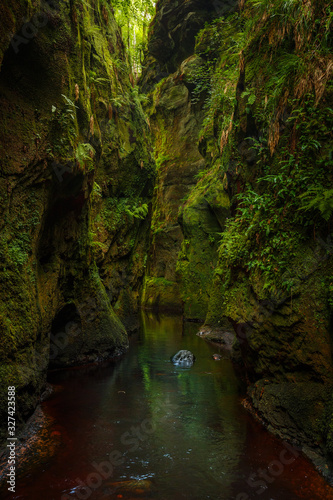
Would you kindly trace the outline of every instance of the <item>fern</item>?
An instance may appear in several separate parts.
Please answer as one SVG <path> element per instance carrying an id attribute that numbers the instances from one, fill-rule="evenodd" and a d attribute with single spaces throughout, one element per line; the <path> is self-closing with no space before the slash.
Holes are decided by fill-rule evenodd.
<path id="1" fill-rule="evenodd" d="M 148 206 L 147 204 L 143 204 L 143 205 L 131 210 L 127 205 L 125 208 L 125 212 L 130 216 L 139 219 L 145 219 L 148 213 Z"/>
<path id="2" fill-rule="evenodd" d="M 75 121 L 76 111 L 77 108 L 78 110 L 78 106 L 76 106 L 74 102 L 65 95 L 63 94 L 61 94 L 65 101 L 65 102 L 67 105 L 68 106 L 64 112 L 65 116 L 66 116 L 70 117 L 72 121 Z M 52 106 L 52 112 L 55 113 L 57 108 L 54 106 Z"/>
<path id="3" fill-rule="evenodd" d="M 329 220 L 332 214 L 333 210 L 333 189 L 324 190 L 322 186 L 313 186 L 309 188 L 307 192 L 299 196 L 302 200 L 302 205 L 300 209 L 305 211 L 314 210 L 319 210 L 321 215 L 325 221 Z"/>
<path id="4" fill-rule="evenodd" d="M 75 158 L 79 164 L 80 168 L 84 168 L 88 163 L 89 168 L 93 166 L 93 158 L 95 154 L 95 151 L 93 147 L 88 143 L 79 143 L 76 150 L 75 154 Z"/>
<path id="5" fill-rule="evenodd" d="M 102 197 L 102 189 L 100 185 L 98 183 L 94 182 L 93 187 L 92 194 L 94 198 L 98 198 Z"/>

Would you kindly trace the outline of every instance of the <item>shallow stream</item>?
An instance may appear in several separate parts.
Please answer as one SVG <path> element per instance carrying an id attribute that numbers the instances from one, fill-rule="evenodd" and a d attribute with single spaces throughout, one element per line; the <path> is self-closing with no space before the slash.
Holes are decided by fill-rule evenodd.
<path id="1" fill-rule="evenodd" d="M 132 336 L 129 353 L 115 362 L 54 372 L 49 375 L 50 382 L 56 386 L 56 393 L 42 405 L 42 410 L 51 423 L 34 445 L 20 471 L 15 494 L 0 491 L 0 498 L 34 500 L 94 500 L 151 498 L 161 500 L 207 500 L 294 500 L 299 499 L 318 500 L 333 499 L 333 493 L 309 462 L 297 450 L 287 447 L 268 433 L 242 408 L 241 401 L 244 390 L 229 359 L 215 360 L 211 357 L 219 349 L 197 337 L 198 325 L 183 322 L 181 317 L 143 315 L 141 332 Z M 180 349 L 189 349 L 196 355 L 196 363 L 190 368 L 174 367 L 169 358 Z"/>

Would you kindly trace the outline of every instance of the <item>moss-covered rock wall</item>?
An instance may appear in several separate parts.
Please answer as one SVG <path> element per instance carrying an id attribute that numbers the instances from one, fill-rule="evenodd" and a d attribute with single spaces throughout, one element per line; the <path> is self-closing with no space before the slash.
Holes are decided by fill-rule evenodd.
<path id="1" fill-rule="evenodd" d="M 184 55 L 164 52 L 166 60 L 162 60 L 157 49 L 168 22 L 162 22 L 160 13 L 152 25 L 150 49 L 142 85 L 151 95 L 150 115 L 158 154 L 163 150 L 158 173 L 154 207 L 152 240 L 144 297 L 144 304 L 163 306 L 181 297 L 186 318 L 203 318 L 210 327 L 230 324 L 235 329 L 249 384 L 248 405 L 266 421 L 275 433 L 331 451 L 332 311 L 332 126 L 332 8 L 326 0 L 262 2 L 241 2 L 235 7 L 226 2 L 215 2 L 209 13 L 210 21 L 197 35 L 195 44 L 184 44 Z M 186 103 L 189 123 L 195 117 L 196 123 L 190 145 L 200 167 L 190 174 L 189 162 L 184 166 L 188 131 L 181 128 Z M 178 172 L 178 187 L 189 172 L 184 198 L 173 199 L 173 209 L 167 213 L 170 179 L 175 177 Z M 159 9 L 171 19 L 180 7 L 167 2 L 159 2 Z M 165 244 L 170 228 L 178 237 Z M 201 6 L 193 3 L 193 12 L 200 13 Z"/>
<path id="2" fill-rule="evenodd" d="M 210 285 L 216 263 L 218 235 L 222 230 L 225 218 L 229 210 L 229 198 L 212 187 L 216 180 L 207 176 L 207 159 L 201 154 L 198 139 L 205 116 L 202 102 L 195 93 L 197 75 L 204 71 L 205 62 L 201 56 L 194 54 L 196 36 L 206 23 L 222 13 L 234 12 L 238 2 L 223 2 L 219 6 L 214 2 L 191 1 L 187 2 L 158 2 L 157 14 L 151 26 L 148 50 L 140 85 L 149 94 L 149 104 L 146 109 L 149 116 L 155 148 L 157 175 L 153 203 L 151 242 L 142 300 L 144 307 L 184 310 L 187 318 L 204 320 L 208 306 Z M 204 179 L 198 190 L 194 189 L 200 179 Z"/>
<path id="3" fill-rule="evenodd" d="M 17 386 L 17 416 L 19 424 L 31 413 L 42 391 L 47 367 L 63 366 L 101 359 L 124 351 L 128 345 L 127 332 L 135 326 L 134 315 L 138 308 L 138 293 L 145 266 L 146 243 L 154 170 L 149 142 L 149 127 L 141 107 L 139 94 L 133 83 L 120 32 L 115 22 L 110 4 L 102 1 L 83 2 L 58 0 L 26 2 L 18 1 L 2 2 L 0 9 L 0 159 L 0 328 L 1 332 L 0 355 L 1 398 L 0 419 L 4 423 L 6 386 Z"/>

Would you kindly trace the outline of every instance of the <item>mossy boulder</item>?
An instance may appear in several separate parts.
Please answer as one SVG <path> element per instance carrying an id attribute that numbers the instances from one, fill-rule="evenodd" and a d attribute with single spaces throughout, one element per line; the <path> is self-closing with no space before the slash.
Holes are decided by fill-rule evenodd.
<path id="1" fill-rule="evenodd" d="M 265 380 L 261 379 L 248 389 L 248 393 L 250 397 L 255 410 L 268 424 L 268 428 L 283 439 L 291 440 L 296 443 L 306 443 L 314 448 L 324 446 L 326 439 L 322 432 L 322 424 L 328 399 L 328 391 L 322 384 L 314 383 L 292 383 L 272 384 Z"/>

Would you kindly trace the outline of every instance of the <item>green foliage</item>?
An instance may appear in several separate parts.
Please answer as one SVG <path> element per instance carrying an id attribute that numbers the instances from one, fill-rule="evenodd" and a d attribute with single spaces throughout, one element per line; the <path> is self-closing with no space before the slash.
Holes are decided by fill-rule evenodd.
<path id="1" fill-rule="evenodd" d="M 48 152 L 51 157 L 56 157 L 72 161 L 73 159 L 73 150 L 76 146 L 78 134 L 76 115 L 76 111 L 78 108 L 72 100 L 62 93 L 63 99 L 66 105 L 60 109 L 53 105 L 52 107 L 53 123 L 52 137 L 50 141 L 51 145 Z"/>
<path id="2" fill-rule="evenodd" d="M 75 136 L 76 134 L 74 123 L 75 123 L 76 107 L 72 102 L 73 106 L 68 106 L 60 110 L 58 110 L 56 106 L 53 105 L 52 108 L 53 118 L 59 128 L 60 127 L 61 131 L 64 132 L 66 131 L 69 132 L 70 136 Z"/>
<path id="3" fill-rule="evenodd" d="M 239 55 L 245 46 L 247 34 L 244 28 L 244 22 L 238 12 L 225 18 L 220 18 L 207 25 L 198 35 L 196 49 L 198 54 L 204 59 L 204 63 L 198 70 L 192 81 L 195 85 L 195 89 L 192 93 L 192 100 L 194 103 L 204 99 L 205 118 L 203 122 L 201 136 L 211 131 L 214 127 L 217 114 L 223 117 L 222 128 L 229 127 L 232 122 L 234 114 L 234 108 L 236 104 L 236 89 L 239 72 Z"/>
<path id="4" fill-rule="evenodd" d="M 156 159 L 156 165 L 157 169 L 159 169 L 167 162 L 171 159 L 171 156 L 166 154 L 161 153 L 161 154 L 158 155 Z"/>
<path id="5" fill-rule="evenodd" d="M 27 246 L 27 241 L 26 239 L 27 235 L 21 235 L 21 236 L 8 245 L 8 254 L 11 261 L 15 267 L 21 268 L 26 262 L 28 258 Z M 29 237 L 28 243 L 31 241 Z"/>
<path id="6" fill-rule="evenodd" d="M 62 160 L 66 159 L 67 162 L 76 162 L 80 169 L 89 171 L 93 169 L 94 162 L 95 150 L 91 144 L 87 143 L 78 142 L 78 135 L 76 111 L 78 108 L 72 100 L 62 93 L 62 96 L 65 102 L 65 107 L 59 111 L 56 106 L 52 106 L 52 110 L 54 123 L 54 135 L 52 147 L 49 148 L 49 153 L 51 157 L 59 156 Z"/>
<path id="7" fill-rule="evenodd" d="M 78 109 L 78 108 L 73 101 L 66 96 L 67 95 L 62 94 L 63 99 L 64 99 L 67 106 L 67 109 L 66 107 L 64 111 L 63 109 L 62 115 L 68 119 L 69 118 L 73 121 L 75 121 L 76 113 L 76 109 Z M 53 107 L 52 110 L 56 110 L 57 109 Z"/>
<path id="8" fill-rule="evenodd" d="M 93 169 L 93 160 L 95 153 L 95 151 L 93 147 L 88 143 L 79 143 L 75 152 L 75 158 L 78 164 L 81 169 L 85 169 L 87 166 L 89 170 Z"/>
<path id="9" fill-rule="evenodd" d="M 101 30 L 98 26 L 94 25 L 90 25 L 92 26 L 87 26 L 85 32 L 86 30 L 86 34 L 91 37 L 97 36 L 101 34 Z"/>
<path id="10" fill-rule="evenodd" d="M 237 217 L 229 220 L 222 237 L 219 254 L 226 267 L 243 267 L 248 271 L 260 271 L 266 288 L 274 288 L 278 283 L 282 288 L 289 289 L 292 284 L 288 272 L 291 261 L 295 255 L 302 235 L 289 224 L 285 209 L 285 205 L 282 201 L 283 197 L 282 191 L 289 188 L 280 189 L 283 182 L 277 184 L 281 197 L 276 197 L 277 191 L 268 191 L 260 195 L 250 189 L 237 197 L 240 202 Z"/>
<path id="11" fill-rule="evenodd" d="M 241 95 L 241 99 L 245 99 L 247 96 L 247 105 L 246 112 L 249 113 L 251 109 L 251 107 L 254 103 L 256 101 L 256 97 L 255 93 L 253 89 L 248 89 L 250 90 L 244 91 Z"/>
<path id="12" fill-rule="evenodd" d="M 302 205 L 300 208 L 300 210 L 310 211 L 308 210 L 319 210 L 321 215 L 325 221 L 328 221 L 332 215 L 333 209 L 333 189 L 326 190 L 321 186 L 311 186 L 307 191 L 299 196 L 302 200 Z"/>
<path id="13" fill-rule="evenodd" d="M 157 3 L 152 0 L 113 0 L 112 3 L 114 8 L 116 20 L 122 31 L 123 38 L 126 43 L 131 66 L 135 75 L 138 76 L 141 72 L 141 68 L 143 60 L 143 55 L 146 49 L 148 29 L 151 20 L 155 13 L 155 4 Z"/>
<path id="14" fill-rule="evenodd" d="M 93 198 L 97 199 L 102 197 L 102 189 L 98 183 L 94 181 L 92 193 Z"/>
<path id="15" fill-rule="evenodd" d="M 90 90 L 93 86 L 94 87 L 101 85 L 104 85 L 112 83 L 111 79 L 110 78 L 98 77 L 95 71 L 89 71 L 88 78 Z"/>
<path id="16" fill-rule="evenodd" d="M 294 97 L 299 100 L 305 96 L 306 92 L 316 94 L 315 108 L 322 95 L 332 73 L 331 53 L 332 41 L 331 27 L 332 23 L 332 9 L 329 3 L 324 0 L 312 8 L 301 0 L 279 0 L 273 3 L 267 0 L 253 0 L 247 3 L 243 11 L 225 19 L 221 18 L 206 26 L 197 37 L 197 53 L 206 61 L 192 81 L 197 84 L 193 94 L 194 102 L 204 99 L 206 112 L 201 135 L 201 139 L 215 136 L 216 130 L 220 129 L 220 150 L 223 150 L 232 131 L 238 124 L 235 120 L 236 105 L 243 100 L 246 104 L 245 110 L 255 117 L 258 127 L 263 131 L 272 154 L 280 138 L 278 122 L 285 111 L 287 102 Z M 245 81 L 239 81 L 240 75 L 246 65 Z M 237 83 L 241 83 L 243 91 L 237 98 Z"/>
<path id="17" fill-rule="evenodd" d="M 116 97 L 111 99 L 111 101 L 114 107 L 118 109 L 121 109 L 124 105 L 128 104 L 128 102 L 125 97 L 124 97 L 120 95 Z"/>
<path id="18" fill-rule="evenodd" d="M 302 104 L 296 100 L 289 100 L 294 109 L 287 121 L 287 126 L 297 131 L 298 143 L 292 152 L 288 146 L 278 148 L 272 158 L 269 151 L 267 140 L 251 141 L 257 153 L 257 170 L 266 174 L 249 182 L 244 191 L 236 196 L 234 201 L 237 205 L 236 216 L 228 221 L 221 241 L 220 258 L 226 268 L 240 266 L 248 271 L 261 273 L 266 288 L 270 290 L 278 287 L 288 292 L 294 285 L 294 279 L 290 274 L 290 270 L 302 244 L 308 237 L 309 229 L 315 222 L 314 212 L 318 211 L 322 217 L 322 223 L 330 219 L 333 209 L 333 189 L 327 189 L 327 185 L 332 182 L 331 175 L 333 163 L 331 151 L 328 145 L 333 124 L 333 115 L 327 106 L 316 107 L 313 96 L 307 95 Z M 321 221 L 317 220 L 317 231 L 321 228 Z"/>
<path id="19" fill-rule="evenodd" d="M 108 198 L 103 206 L 101 214 L 106 229 L 111 233 L 119 230 L 122 226 L 130 221 L 133 223 L 134 219 L 144 220 L 148 214 L 149 208 L 148 203 L 142 203 L 141 199 L 125 198 Z"/>
<path id="20" fill-rule="evenodd" d="M 145 219 L 148 213 L 148 205 L 146 204 L 142 204 L 141 206 L 133 208 L 132 209 L 128 206 L 125 207 L 125 213 L 129 215 L 131 217 L 133 217 L 137 219 Z"/>
<path id="21" fill-rule="evenodd" d="M 141 105 L 145 106 L 149 104 L 150 101 L 150 97 L 145 94 L 141 94 L 139 91 L 139 87 L 138 86 L 134 86 L 132 90 L 132 96 L 135 101 Z"/>
<path id="22" fill-rule="evenodd" d="M 193 94 L 193 102 L 204 101 L 205 118 L 200 138 L 207 149 L 206 158 L 213 157 L 213 166 L 219 162 L 223 168 L 230 168 L 232 175 L 239 179 L 238 193 L 232 200 L 233 216 L 227 223 L 220 244 L 220 274 L 227 275 L 227 270 L 242 269 L 253 276 L 257 276 L 269 291 L 278 288 L 288 292 L 296 285 L 292 269 L 301 252 L 302 245 L 317 233 L 327 231 L 327 224 L 333 212 L 333 191 L 330 187 L 333 180 L 332 144 L 333 112 L 330 107 L 333 89 L 330 80 L 333 68 L 331 60 L 332 38 L 330 31 L 332 24 L 332 7 L 324 0 L 311 7 L 300 0 L 250 0 L 240 12 L 206 26 L 197 37 L 197 52 L 205 62 L 193 81 L 197 84 Z M 246 139 L 249 146 L 244 146 L 244 132 L 251 136 Z M 252 149 L 254 153 L 251 160 L 246 152 Z"/>

